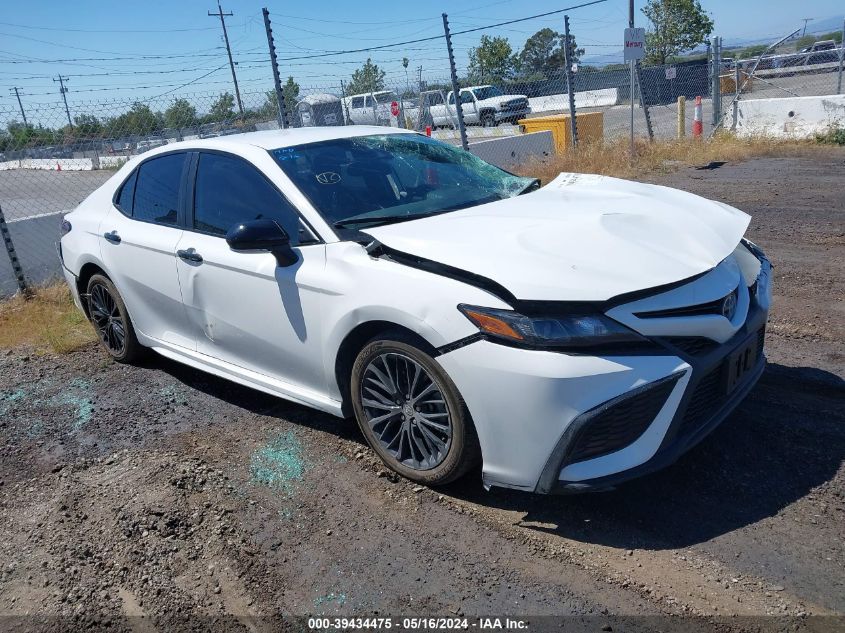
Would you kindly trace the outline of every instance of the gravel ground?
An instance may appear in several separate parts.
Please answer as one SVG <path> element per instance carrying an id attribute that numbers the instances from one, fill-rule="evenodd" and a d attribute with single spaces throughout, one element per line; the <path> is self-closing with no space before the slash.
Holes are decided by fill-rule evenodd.
<path id="1" fill-rule="evenodd" d="M 477 474 L 440 491 L 417 487 L 386 472 L 365 445 L 355 426 L 155 357 L 137 368 L 113 364 L 94 346 L 66 356 L 39 356 L 25 350 L 0 354 L 0 563 L 0 611 L 7 626 L 154 631 L 192 628 L 275 631 L 285 615 L 521 615 L 549 625 L 542 615 L 567 615 L 569 630 L 650 630 L 693 625 L 670 616 L 695 615 L 699 630 L 842 630 L 845 607 L 845 318 L 845 195 L 842 188 L 845 151 L 812 158 L 754 160 L 709 171 L 684 169 L 653 180 L 722 200 L 753 213 L 750 235 L 775 261 L 776 297 L 766 344 L 770 365 L 757 389 L 714 434 L 674 466 L 609 493 L 551 498 L 481 488 Z"/>

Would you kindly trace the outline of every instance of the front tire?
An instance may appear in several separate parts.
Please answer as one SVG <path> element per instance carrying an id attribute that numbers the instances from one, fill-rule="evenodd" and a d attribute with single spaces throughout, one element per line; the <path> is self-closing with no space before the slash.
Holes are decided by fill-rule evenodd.
<path id="1" fill-rule="evenodd" d="M 412 337 L 397 331 L 373 339 L 361 350 L 352 368 L 351 395 L 355 415 L 362 432 L 370 445 L 388 467 L 410 480 L 430 486 L 444 485 L 461 477 L 477 463 L 480 457 L 478 439 L 465 403 L 453 382 L 436 362 Z"/>
<path id="2" fill-rule="evenodd" d="M 95 274 L 90 279 L 87 286 L 88 306 L 89 319 L 97 332 L 102 346 L 115 361 L 122 363 L 133 363 L 143 357 L 145 349 L 138 341 L 131 321 L 122 298 L 111 280 L 101 274 Z"/>
<path id="3" fill-rule="evenodd" d="M 496 122 L 495 115 L 490 112 L 486 112 L 481 117 L 481 123 L 483 127 L 487 128 L 491 128 L 496 127 Z"/>

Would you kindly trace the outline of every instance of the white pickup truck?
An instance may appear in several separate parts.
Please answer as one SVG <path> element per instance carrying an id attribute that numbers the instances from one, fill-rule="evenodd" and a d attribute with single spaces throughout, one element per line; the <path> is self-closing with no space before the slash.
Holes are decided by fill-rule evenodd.
<path id="1" fill-rule="evenodd" d="M 493 127 L 503 122 L 513 123 L 531 113 L 527 97 L 523 95 L 507 95 L 497 88 L 489 85 L 461 88 L 460 94 L 464 123 L 468 125 L 479 124 L 485 127 Z M 456 127 L 455 99 L 452 90 L 444 97 L 441 91 L 430 91 L 423 94 L 421 98 L 423 125 Z"/>

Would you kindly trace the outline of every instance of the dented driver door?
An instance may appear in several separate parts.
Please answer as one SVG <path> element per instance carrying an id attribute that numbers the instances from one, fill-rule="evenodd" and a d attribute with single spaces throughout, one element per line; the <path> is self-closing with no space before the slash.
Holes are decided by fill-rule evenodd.
<path id="1" fill-rule="evenodd" d="M 325 245 L 313 238 L 288 201 L 248 162 L 235 156 L 218 153 L 199 153 L 190 224 L 177 245 L 177 269 L 184 305 L 196 339 L 196 348 L 199 353 L 303 388 L 323 391 L 325 387 L 319 331 L 325 272 Z M 234 251 L 226 243 L 225 234 L 235 223 L 259 218 L 272 218 L 283 226 L 290 237 L 296 260 L 292 265 L 279 266 L 274 255 L 265 251 Z"/>

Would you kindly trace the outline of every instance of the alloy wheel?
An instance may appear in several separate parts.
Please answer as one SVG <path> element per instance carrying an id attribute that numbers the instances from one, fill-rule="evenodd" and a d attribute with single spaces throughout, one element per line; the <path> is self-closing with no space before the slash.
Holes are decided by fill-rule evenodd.
<path id="1" fill-rule="evenodd" d="M 124 352 L 126 344 L 126 335 L 125 324 L 117 303 L 108 288 L 101 284 L 97 284 L 91 287 L 89 295 L 89 310 L 92 321 L 103 343 L 112 354 L 118 356 Z"/>
<path id="2" fill-rule="evenodd" d="M 410 357 L 400 353 L 388 352 L 380 355 L 371 360 L 363 372 L 360 397 L 367 424 L 385 451 L 401 464 L 416 470 L 429 470 L 439 465 L 447 456 L 452 440 L 452 426 L 450 413 L 440 386 L 423 366 Z"/>

